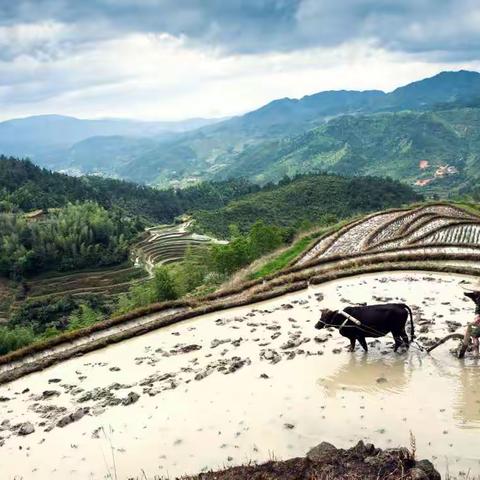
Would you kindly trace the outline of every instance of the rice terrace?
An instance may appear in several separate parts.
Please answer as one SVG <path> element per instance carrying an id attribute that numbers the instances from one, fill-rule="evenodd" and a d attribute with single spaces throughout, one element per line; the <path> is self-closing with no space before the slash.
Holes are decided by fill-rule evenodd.
<path id="1" fill-rule="evenodd" d="M 0 357 L 1 404 L 1 452 L 12 460 L 3 468 L 8 478 L 105 478 L 127 478 L 146 475 L 178 476 L 255 461 L 302 456 L 311 446 L 325 439 L 339 447 L 348 447 L 360 440 L 391 447 L 408 443 L 411 434 L 415 436 L 417 455 L 432 459 L 439 471 L 457 475 L 479 471 L 480 459 L 476 442 L 480 427 L 480 373 L 477 360 L 468 353 L 463 361 L 456 358 L 458 343 L 452 340 L 428 355 L 422 350 L 454 332 L 462 333 L 475 305 L 462 293 L 478 288 L 480 218 L 474 208 L 440 203 L 376 213 L 359 218 L 310 242 L 310 246 L 281 271 L 268 277 L 229 286 L 203 298 L 193 298 L 153 305 Z M 400 301 L 413 308 L 417 344 L 393 354 L 391 338 L 370 339 L 368 355 L 358 350 L 348 354 L 346 342 L 335 330 L 314 330 L 321 309 Z M 53 468 L 48 459 L 52 450 L 62 460 Z M 198 442 L 208 442 L 211 448 L 198 450 Z M 385 418 L 386 410 L 396 413 Z"/>

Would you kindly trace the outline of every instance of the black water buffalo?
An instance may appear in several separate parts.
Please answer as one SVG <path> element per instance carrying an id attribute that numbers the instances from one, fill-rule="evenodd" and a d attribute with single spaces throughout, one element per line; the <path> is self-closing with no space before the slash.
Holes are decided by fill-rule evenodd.
<path id="1" fill-rule="evenodd" d="M 395 341 L 394 352 L 403 343 L 408 347 L 410 343 L 405 329 L 408 318 L 410 315 L 411 331 L 411 337 L 410 341 L 414 341 L 414 332 L 413 317 L 411 309 L 406 304 L 381 304 L 375 305 L 352 307 L 347 307 L 342 311 L 322 310 L 322 314 L 320 319 L 315 326 L 316 330 L 325 327 L 334 327 L 338 328 L 341 335 L 350 339 L 351 344 L 350 351 L 354 351 L 357 339 L 365 351 L 368 351 L 365 337 L 380 337 L 392 332 Z"/>

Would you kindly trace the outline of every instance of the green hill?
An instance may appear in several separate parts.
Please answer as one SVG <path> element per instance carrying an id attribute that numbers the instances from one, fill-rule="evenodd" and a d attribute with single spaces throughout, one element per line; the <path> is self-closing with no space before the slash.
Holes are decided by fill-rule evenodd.
<path id="1" fill-rule="evenodd" d="M 227 206 L 211 211 L 197 211 L 194 216 L 200 229 L 220 237 L 227 237 L 229 233 L 229 226 L 233 224 L 238 226 L 242 232 L 246 232 L 259 220 L 269 225 L 298 228 L 303 223 L 329 223 L 361 213 L 395 207 L 421 200 L 420 196 L 409 187 L 394 180 L 369 177 L 350 178 L 336 175 L 319 174 L 301 176 L 291 181 L 282 182 L 278 185 L 230 202 Z"/>
<path id="2" fill-rule="evenodd" d="M 445 110 L 461 105 L 469 105 L 473 99 L 480 99 L 480 76 L 479 72 L 459 71 L 455 72 L 442 72 L 432 77 L 408 84 L 389 93 L 377 90 L 361 91 L 327 91 L 305 96 L 299 99 L 285 98 L 276 100 L 244 115 L 212 124 L 207 121 L 190 122 L 185 126 L 113 121 L 83 121 L 55 116 L 37 117 L 0 123 L 0 152 L 31 157 L 39 165 L 73 174 L 96 174 L 164 187 L 172 186 L 188 186 L 197 181 L 250 175 L 251 167 L 242 170 L 246 157 L 260 153 L 262 166 L 284 156 L 282 148 L 288 148 L 289 139 L 297 138 L 316 128 L 324 128 L 326 122 L 336 122 L 341 116 L 368 116 L 381 112 L 397 112 L 404 111 L 429 112 L 438 110 L 439 105 Z M 307 153 L 299 168 L 288 167 L 291 172 L 310 170 L 312 163 L 315 169 L 318 158 L 309 158 Z M 390 152 L 375 152 L 373 161 L 378 168 L 366 169 L 361 172 L 384 174 L 379 164 L 383 156 Z M 275 172 L 255 171 L 262 181 L 278 178 Z M 331 155 L 362 155 L 362 151 L 341 149 Z M 431 144 L 428 155 L 442 155 L 442 145 L 436 151 Z M 385 170 L 389 171 L 391 162 L 389 158 Z M 414 131 L 418 127 L 414 122 L 411 127 Z M 335 134 L 333 140 L 343 141 Z M 355 125 L 351 124 L 339 128 L 350 128 Z M 329 156 L 327 163 L 336 161 Z"/>
<path id="3" fill-rule="evenodd" d="M 424 179 L 431 179 L 432 184 L 440 184 L 444 189 L 460 186 L 479 177 L 480 165 L 480 108 L 464 108 L 443 111 L 427 112 L 404 112 L 338 117 L 323 125 L 298 136 L 264 143 L 249 148 L 237 156 L 234 162 L 217 175 L 217 179 L 242 175 L 259 182 L 275 181 L 287 175 L 321 170 L 346 175 L 370 175 L 389 176 L 411 183 Z M 438 168 L 447 165 L 452 166 L 451 173 L 441 177 L 435 174 Z M 427 167 L 420 169 L 421 160 L 429 161 Z"/>
<path id="4" fill-rule="evenodd" d="M 286 173 L 291 174 L 315 170 L 319 163 L 321 168 L 334 162 L 339 157 L 348 163 L 347 170 L 351 168 L 349 157 L 366 156 L 365 164 L 372 152 L 356 149 L 358 142 L 348 143 L 356 133 L 351 131 L 372 116 L 369 124 L 378 122 L 379 132 L 372 131 L 368 125 L 357 133 L 359 137 L 371 134 L 390 135 L 392 141 L 413 135 L 422 119 L 422 113 L 437 110 L 439 105 L 450 108 L 480 97 L 480 74 L 476 72 L 460 71 L 456 72 L 443 72 L 433 77 L 412 83 L 388 93 L 377 91 L 326 91 L 296 99 L 279 99 L 245 115 L 174 138 L 160 144 L 155 148 L 137 156 L 119 170 L 121 178 L 132 174 L 135 181 L 165 185 L 172 181 L 182 183 L 189 179 L 230 178 L 237 176 L 247 176 L 262 181 L 277 180 Z M 284 159 L 285 153 L 292 149 L 292 143 L 309 141 L 311 130 L 319 129 L 314 135 L 325 130 L 326 140 L 320 140 L 322 150 L 328 150 L 325 161 L 314 157 L 319 145 L 313 145 L 314 151 L 311 156 L 308 149 L 302 152 L 299 165 L 290 165 L 278 172 L 269 170 L 269 164 Z M 390 163 L 403 163 L 403 159 L 394 157 L 388 146 L 381 148 L 383 138 L 379 138 L 378 146 L 371 161 L 373 168 L 361 168 L 361 173 L 400 176 L 395 170 L 390 173 Z M 426 143 L 430 143 L 426 153 L 437 156 L 443 154 L 443 144 L 437 145 L 430 137 L 442 132 L 434 119 L 422 134 Z M 399 112 L 408 110 L 417 111 L 413 116 L 396 116 L 384 125 L 386 118 L 375 115 L 380 112 Z M 393 131 L 382 133 L 382 124 Z M 395 152 L 406 146 L 402 143 L 399 148 L 395 143 Z M 350 116 L 360 116 L 360 120 L 356 122 Z M 384 166 L 382 157 L 390 155 Z M 342 134 L 342 130 L 346 130 L 347 140 Z M 341 168 L 334 171 L 347 173 Z M 364 144 L 370 141 L 366 137 Z M 335 127 L 341 131 L 334 132 Z"/>
<path id="5" fill-rule="evenodd" d="M 175 217 L 195 208 L 218 208 L 232 199 L 257 190 L 260 188 L 242 179 L 219 182 L 208 182 L 182 190 L 160 190 L 145 186 L 123 181 L 92 176 L 88 177 L 73 177 L 39 168 L 29 161 L 0 156 L 0 212 L 11 212 L 63 207 L 71 202 L 94 201 L 104 208 L 118 210 L 129 216 L 144 217 L 148 222 L 163 223 L 173 222 Z"/>

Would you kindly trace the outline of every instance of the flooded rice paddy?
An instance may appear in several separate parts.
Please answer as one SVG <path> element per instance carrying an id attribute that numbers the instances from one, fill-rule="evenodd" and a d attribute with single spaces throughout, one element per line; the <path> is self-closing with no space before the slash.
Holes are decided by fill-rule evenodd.
<path id="1" fill-rule="evenodd" d="M 428 356 L 414 346 L 407 352 L 393 354 L 391 337 L 371 341 L 368 355 L 359 349 L 353 354 L 347 352 L 348 341 L 334 332 L 313 329 L 321 308 L 340 308 L 360 302 L 406 301 L 415 311 L 417 335 L 425 343 L 455 330 L 461 332 L 464 324 L 473 318 L 473 303 L 463 297 L 463 289 L 475 281 L 467 277 L 421 273 L 399 272 L 343 279 L 266 302 L 199 317 L 71 360 L 0 387 L 0 458 L 3 478 L 56 479 L 150 478 L 157 474 L 168 477 L 236 464 L 302 455 L 311 447 L 325 440 L 344 448 L 361 439 L 382 447 L 409 446 L 411 431 L 416 440 L 418 456 L 432 458 L 440 471 L 480 473 L 480 362 L 476 359 L 457 360 L 449 351 L 455 344 L 444 344 Z"/>

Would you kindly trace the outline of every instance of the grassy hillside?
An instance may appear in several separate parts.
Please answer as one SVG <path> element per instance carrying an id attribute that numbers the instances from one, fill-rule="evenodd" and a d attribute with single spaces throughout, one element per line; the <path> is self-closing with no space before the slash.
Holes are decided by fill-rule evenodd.
<path id="1" fill-rule="evenodd" d="M 284 185 L 280 184 L 277 188 L 267 189 L 230 202 L 227 206 L 209 212 L 205 211 L 197 211 L 194 215 L 200 229 L 221 237 L 227 237 L 230 224 L 236 224 L 242 231 L 247 231 L 258 219 L 270 225 L 298 228 L 303 224 L 329 224 L 340 218 L 345 218 L 360 213 L 394 207 L 417 201 L 421 198 L 409 187 L 392 180 L 376 178 L 350 178 L 333 175 L 320 174 L 302 176 Z"/>

